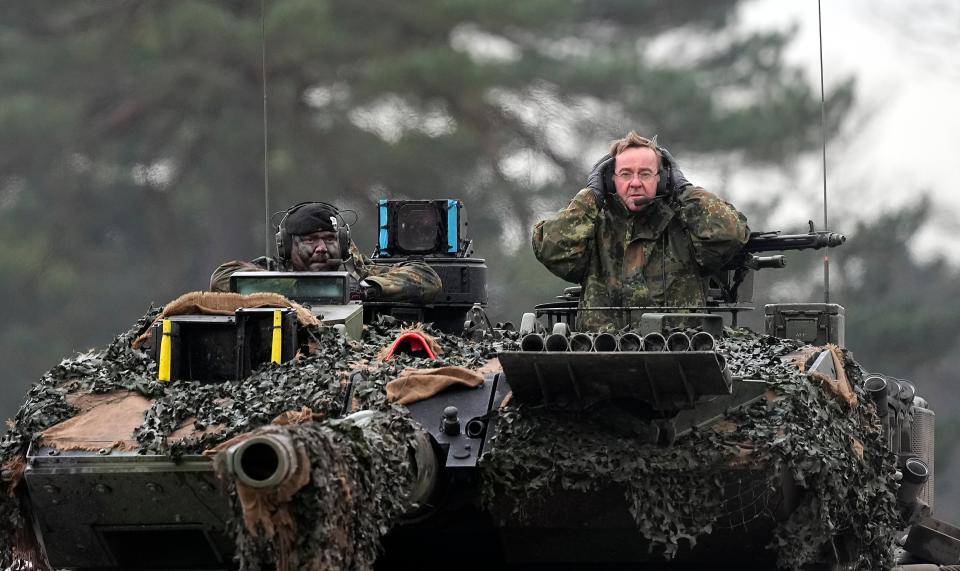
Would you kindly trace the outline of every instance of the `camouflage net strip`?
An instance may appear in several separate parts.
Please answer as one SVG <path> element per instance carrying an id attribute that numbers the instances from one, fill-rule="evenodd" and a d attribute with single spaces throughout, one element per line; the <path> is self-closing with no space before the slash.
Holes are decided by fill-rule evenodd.
<path id="1" fill-rule="evenodd" d="M 895 507 L 895 457 L 885 449 L 873 411 L 862 404 L 861 371 L 847 354 L 846 371 L 861 399 L 852 411 L 812 382 L 794 366 L 780 359 L 800 348 L 792 342 L 730 329 L 718 350 L 726 356 L 733 374 L 766 381 L 777 398 L 761 400 L 728 416 L 722 430 L 703 429 L 682 437 L 671 448 L 658 448 L 642 442 L 647 435 L 637 421 L 611 407 L 580 418 L 537 409 L 509 405 L 500 411 L 493 448 L 482 460 L 483 500 L 502 522 L 522 522 L 556 492 L 620 489 L 640 534 L 667 559 L 676 556 L 683 542 L 692 549 L 698 539 L 719 529 L 765 517 L 775 526 L 767 549 L 774 549 L 778 567 L 795 570 L 822 559 L 822 550 L 837 535 L 849 535 L 860 551 L 852 568 L 868 570 L 887 568 L 892 564 L 891 537 L 901 523 Z M 791 477 L 805 491 L 798 506 L 785 521 L 775 522 L 769 504 L 780 492 L 783 474 Z M 729 475 L 737 470 L 765 475 L 760 490 L 743 490 L 743 498 L 731 498 Z"/>

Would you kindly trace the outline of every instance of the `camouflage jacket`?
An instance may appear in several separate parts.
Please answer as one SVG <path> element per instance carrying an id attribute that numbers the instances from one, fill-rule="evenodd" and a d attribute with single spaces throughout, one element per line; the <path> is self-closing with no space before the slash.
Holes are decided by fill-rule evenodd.
<path id="1" fill-rule="evenodd" d="M 404 263 L 391 265 L 375 264 L 368 258 L 362 255 L 356 245 L 351 242 L 352 268 L 348 269 L 358 281 L 363 280 L 377 284 L 382 292 L 377 301 L 390 301 L 416 303 L 430 303 L 441 291 L 441 280 L 435 271 L 423 261 L 409 261 Z M 212 274 L 210 280 L 210 290 L 217 292 L 230 292 L 230 276 L 237 271 L 285 271 L 274 258 L 260 257 L 250 262 L 233 261 L 222 264 Z"/>
<path id="2" fill-rule="evenodd" d="M 684 188 L 669 202 L 661 200 L 652 203 L 638 213 L 631 213 L 617 196 L 608 196 L 606 208 L 600 209 L 590 189 L 582 189 L 564 209 L 554 216 L 536 224 L 533 233 L 533 246 L 536 257 L 553 273 L 566 281 L 582 284 L 577 321 L 578 329 L 606 329 L 634 325 L 640 316 L 616 311 L 584 311 L 592 307 L 628 306 L 703 306 L 706 301 L 705 273 L 719 269 L 745 244 L 749 235 L 745 217 L 729 204 L 701 188 L 691 185 Z"/>

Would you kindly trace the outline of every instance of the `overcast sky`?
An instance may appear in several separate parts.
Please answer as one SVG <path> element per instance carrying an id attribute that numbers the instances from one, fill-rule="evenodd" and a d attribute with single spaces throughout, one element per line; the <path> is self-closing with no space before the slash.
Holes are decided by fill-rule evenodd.
<path id="1" fill-rule="evenodd" d="M 875 217 L 880 212 L 900 208 L 923 192 L 930 193 L 935 205 L 933 222 L 912 248 L 923 257 L 941 253 L 960 265 L 960 193 L 951 188 L 960 178 L 960 53 L 956 48 L 960 35 L 960 3 L 955 0 L 861 0 L 823 1 L 821 5 L 826 89 L 852 75 L 857 81 L 855 109 L 841 137 L 830 142 L 827 148 L 827 177 L 831 228 L 847 232 L 855 226 L 843 218 L 851 216 Z M 742 5 L 741 20 L 747 28 L 787 27 L 796 23 L 800 29 L 787 54 L 787 60 L 805 69 L 819 91 L 818 5 L 816 0 L 785 2 L 781 0 L 755 0 Z M 714 180 L 714 186 L 726 188 L 734 200 L 743 193 L 765 188 L 781 188 L 792 197 L 781 211 L 781 219 L 795 218 L 798 212 L 820 224 L 822 217 L 822 164 L 820 152 L 803 160 L 796 172 L 747 177 L 731 175 L 723 182 Z M 718 173 L 706 169 L 703 173 L 706 188 Z"/>

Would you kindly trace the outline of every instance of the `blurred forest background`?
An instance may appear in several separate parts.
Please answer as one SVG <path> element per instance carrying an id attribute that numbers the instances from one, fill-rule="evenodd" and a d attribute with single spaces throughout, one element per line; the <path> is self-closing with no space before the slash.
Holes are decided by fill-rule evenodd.
<path id="1" fill-rule="evenodd" d="M 269 154 L 265 163 L 261 51 L 261 1 L 207 1 L 6 1 L 0 23 L 0 340 L 0 415 L 11 418 L 29 385 L 67 354 L 105 345 L 147 310 L 190 290 L 206 289 L 211 270 L 224 260 L 256 258 L 265 248 L 264 169 L 269 171 L 271 213 L 303 200 L 326 200 L 359 213 L 353 237 L 366 253 L 374 248 L 377 198 L 461 198 L 467 206 L 476 253 L 488 260 L 492 318 L 517 321 L 521 313 L 557 294 L 564 285 L 534 261 L 528 231 L 537 219 L 566 205 L 608 143 L 631 129 L 660 136 L 695 183 L 699 165 L 721 165 L 719 172 L 792 172 L 798 161 L 820 157 L 820 79 L 784 61 L 791 31 L 742 29 L 737 20 L 752 3 L 735 0 L 407 0 L 267 0 L 264 4 Z M 869 220 L 831 219 L 831 228 L 848 234 L 848 244 L 832 253 L 832 300 L 847 307 L 847 344 L 869 370 L 914 380 L 937 411 L 937 511 L 941 518 L 960 520 L 960 456 L 954 436 L 960 424 L 954 387 L 960 341 L 956 269 L 941 259 L 913 257 L 909 245 L 931 215 L 931 202 L 922 199 Z M 770 216 L 787 196 L 810 196 L 786 231 L 804 231 L 808 217 L 821 221 L 820 188 L 731 188 L 722 175 L 709 189 L 734 200 L 756 229 L 773 229 Z M 822 300 L 821 255 L 791 255 L 789 268 L 760 274 L 755 302 Z M 826 100 L 827 137 L 840 141 L 858 102 L 855 75 L 828 85 Z M 854 196 L 833 198 L 853 211 Z M 903 177 L 904 192 L 923 194 Z"/>

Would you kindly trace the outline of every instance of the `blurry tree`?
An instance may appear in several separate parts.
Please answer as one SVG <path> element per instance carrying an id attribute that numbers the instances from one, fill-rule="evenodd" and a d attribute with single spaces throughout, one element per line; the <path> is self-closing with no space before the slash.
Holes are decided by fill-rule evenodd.
<path id="1" fill-rule="evenodd" d="M 418 198 L 461 197 L 467 202 L 477 253 L 488 258 L 495 318 L 517 318 L 523 309 L 557 292 L 561 284 L 531 259 L 528 228 L 537 216 L 560 207 L 576 191 L 601 145 L 630 129 L 662 134 L 662 141 L 676 151 L 741 153 L 774 165 L 819 142 L 819 103 L 806 78 L 781 60 L 788 34 L 737 32 L 738 0 L 423 0 L 395 1 L 299 0 L 168 1 L 126 0 L 15 0 L 5 2 L 0 37 L 0 293 L 3 302 L 0 358 L 5 363 L 3 413 L 9 415 L 24 386 L 65 353 L 104 342 L 143 313 L 150 301 L 162 303 L 187 290 L 206 288 L 209 271 L 224 259 L 251 258 L 264 252 L 263 96 L 261 90 L 261 9 L 264 5 L 271 211 L 308 198 L 325 200 L 356 209 L 362 218 L 353 235 L 366 251 L 373 245 L 373 201 L 383 196 Z M 849 81 L 828 96 L 828 123 L 833 132 L 852 102 Z"/>

